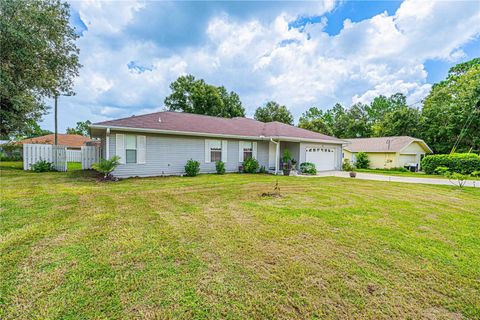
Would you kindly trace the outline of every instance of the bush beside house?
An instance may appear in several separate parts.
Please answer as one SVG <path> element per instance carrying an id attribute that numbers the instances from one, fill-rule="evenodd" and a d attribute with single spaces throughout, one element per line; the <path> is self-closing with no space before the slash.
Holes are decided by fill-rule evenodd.
<path id="1" fill-rule="evenodd" d="M 370 164 L 370 159 L 369 161 L 367 153 L 363 152 L 359 152 L 356 154 L 356 158 L 355 167 L 359 169 L 368 169 Z"/>
<path id="2" fill-rule="evenodd" d="M 317 172 L 315 165 L 315 164 L 309 162 L 305 162 L 300 164 L 300 170 L 302 174 L 315 175 Z"/>
<path id="3" fill-rule="evenodd" d="M 465 153 L 461 154 L 451 154 L 429 155 L 422 159 L 421 165 L 426 174 L 433 174 L 437 173 L 436 169 L 439 167 L 444 167 L 448 168 L 448 171 L 455 172 L 463 174 L 470 174 L 475 171 L 480 171 L 480 156 L 476 154 L 468 153 L 468 154 Z"/>
<path id="4" fill-rule="evenodd" d="M 191 159 L 189 160 L 188 160 L 185 166 L 185 169 L 186 175 L 192 177 L 197 176 L 200 170 L 200 162 Z"/>

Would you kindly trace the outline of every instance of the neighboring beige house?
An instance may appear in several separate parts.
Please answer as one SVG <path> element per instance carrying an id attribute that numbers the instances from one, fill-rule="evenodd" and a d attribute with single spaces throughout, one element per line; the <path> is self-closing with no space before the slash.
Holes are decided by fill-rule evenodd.
<path id="1" fill-rule="evenodd" d="M 344 159 L 348 159 L 353 164 L 356 159 L 356 153 L 361 152 L 366 152 L 370 161 L 370 168 L 387 169 L 397 167 L 406 167 L 415 168 L 420 171 L 420 161 L 425 155 L 433 152 L 427 144 L 423 140 L 407 136 L 398 136 L 396 137 L 362 138 L 354 139 L 344 139 L 349 143 L 343 147 Z"/>

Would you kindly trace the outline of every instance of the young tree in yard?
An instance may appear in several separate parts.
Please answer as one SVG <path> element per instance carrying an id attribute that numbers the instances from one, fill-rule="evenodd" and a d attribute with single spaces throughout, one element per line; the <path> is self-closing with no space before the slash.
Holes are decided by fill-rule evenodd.
<path id="1" fill-rule="evenodd" d="M 76 123 L 76 127 L 74 128 L 67 128 L 66 133 L 69 134 L 73 134 L 82 135 L 88 137 L 90 136 L 89 129 L 90 124 L 91 126 L 91 121 L 87 120 L 82 122 L 82 121 Z"/>
<path id="2" fill-rule="evenodd" d="M 276 121 L 292 125 L 294 120 L 292 115 L 290 111 L 284 105 L 280 105 L 274 101 L 269 101 L 264 107 L 260 107 L 256 109 L 254 117 L 256 120 L 264 122 L 271 122 Z"/>
<path id="3" fill-rule="evenodd" d="M 476 58 L 470 61 L 456 65 L 450 69 L 446 80 L 434 85 L 430 93 L 425 99 L 422 114 L 422 131 L 421 136 L 433 149 L 437 153 L 449 153 L 456 144 L 456 152 L 463 152 L 468 151 L 472 148 L 474 152 L 480 152 L 480 58 Z"/>
<path id="4" fill-rule="evenodd" d="M 196 80 L 193 75 L 181 76 L 169 85 L 172 92 L 168 97 L 166 97 L 164 102 L 167 108 L 172 111 L 177 111 L 214 116 L 229 118 L 245 116 L 245 111 L 237 94 L 233 91 L 229 93 L 223 86 L 217 87 L 205 83 L 203 79 Z"/>
<path id="5" fill-rule="evenodd" d="M 32 121 L 36 122 L 46 111 L 47 107 L 43 101 L 44 97 L 53 97 L 60 94 L 72 94 L 73 79 L 77 76 L 79 67 L 78 56 L 79 51 L 75 44 L 77 36 L 74 29 L 69 25 L 69 4 L 56 0 L 21 1 L 17 0 L 0 0 L 0 99 L 0 136 L 11 136 L 24 134 L 25 124 Z"/>

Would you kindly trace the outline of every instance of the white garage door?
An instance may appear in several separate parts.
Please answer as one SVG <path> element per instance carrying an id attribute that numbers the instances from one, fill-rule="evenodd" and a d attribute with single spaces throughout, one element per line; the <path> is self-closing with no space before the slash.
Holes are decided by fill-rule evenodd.
<path id="1" fill-rule="evenodd" d="M 306 161 L 315 164 L 317 171 L 335 170 L 335 149 L 327 147 L 313 147 L 315 148 L 307 147 L 306 150 Z"/>

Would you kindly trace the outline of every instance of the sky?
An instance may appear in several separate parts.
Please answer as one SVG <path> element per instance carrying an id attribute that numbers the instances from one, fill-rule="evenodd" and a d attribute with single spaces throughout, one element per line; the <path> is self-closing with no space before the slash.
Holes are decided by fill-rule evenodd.
<path id="1" fill-rule="evenodd" d="M 89 120 L 93 122 L 164 110 L 163 100 L 170 93 L 169 84 L 181 75 L 191 74 L 210 83 L 238 93 L 248 116 L 252 117 L 256 108 L 271 100 L 287 106 L 297 120 L 304 111 L 313 106 L 328 110 L 338 101 L 346 106 L 359 102 L 368 103 L 376 96 L 383 94 L 388 96 L 397 92 L 405 93 L 408 102 L 415 106 L 428 94 L 433 83 L 443 80 L 451 66 L 480 56 L 480 1 L 345 1 L 303 2 L 263 1 L 226 2 L 104 1 L 71 1 L 71 22 L 79 36 L 80 61 L 83 66 L 74 86 L 75 96 L 59 98 L 59 129 L 61 133 L 68 127 L 74 127 L 77 121 Z M 48 113 L 41 124 L 42 128 L 53 130 L 53 113 Z"/>

